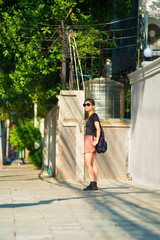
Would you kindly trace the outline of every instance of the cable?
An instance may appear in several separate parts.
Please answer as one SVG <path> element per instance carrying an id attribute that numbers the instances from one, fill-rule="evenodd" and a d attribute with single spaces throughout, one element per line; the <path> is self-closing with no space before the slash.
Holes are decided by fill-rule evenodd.
<path id="1" fill-rule="evenodd" d="M 50 37 L 44 37 L 44 39 L 34 39 L 33 36 L 31 37 L 22 36 L 14 34 L 7 33 L 3 33 L 0 35 L 5 35 L 9 36 L 18 37 L 26 39 L 31 39 L 37 41 L 53 41 L 53 39 L 57 39 L 57 37 L 53 37 L 55 38 L 51 37 L 53 36 L 58 32 L 56 32 Z M 48 40 L 45 40 L 46 39 Z"/>
<path id="2" fill-rule="evenodd" d="M 10 24 L 12 25 L 6 25 L 6 27 L 16 26 L 15 27 L 17 26 L 24 30 L 37 31 L 42 32 L 46 30 L 42 28 L 41 29 L 39 28 L 30 28 L 18 25 Z M 56 30 L 53 31 L 52 29 L 48 29 L 48 31 L 53 32 Z M 1 29 L 3 27 L 1 26 L 0 26 Z M 1 23 L 1 25 L 2 25 L 2 24 Z"/>
<path id="3" fill-rule="evenodd" d="M 5 42 L 10 44 L 14 43 L 15 44 L 19 44 L 17 45 L 21 44 L 25 45 L 25 44 L 27 45 L 23 47 L 30 47 L 42 49 L 52 49 L 53 45 L 59 40 L 60 36 L 52 43 L 52 45 L 51 46 L 46 48 L 47 47 L 41 47 L 37 46 L 33 45 L 35 46 L 31 45 L 32 46 L 28 45 L 25 41 L 25 43 L 15 42 L 9 41 L 5 41 L 2 39 L 0 39 L 1 42 Z M 130 45 L 115 47 L 111 48 L 113 47 L 109 48 L 104 48 L 104 50 L 109 50 L 116 49 L 125 48 L 133 46 L 138 46 L 138 44 L 134 44 L 136 45 Z M 78 52 L 89 52 L 91 51 L 96 52 L 101 50 L 98 49 L 94 50 L 92 49 L 88 49 L 80 50 L 79 48 Z M 97 42 L 108 42 L 108 40 L 103 40 L 105 41 L 94 41 Z M 59 48 L 58 50 L 63 50 Z M 68 52 L 67 50 L 66 53 Z M 135 35 L 134 37 L 136 37 Z"/>
<path id="4" fill-rule="evenodd" d="M 96 26 L 105 26 L 113 24 L 131 20 L 131 19 L 135 19 L 138 17 L 129 17 L 131 18 L 116 20 L 106 23 L 97 24 L 81 25 L 67 25 L 68 29 L 69 27 L 72 28 L 84 28 Z M 3 16 L 3 18 L 10 19 L 26 23 L 37 24 L 44 26 L 54 27 L 58 28 L 57 27 L 61 29 L 61 25 L 52 25 L 38 22 L 34 22 L 23 20 L 18 19 L 14 18 L 8 17 Z M 37 30 L 39 31 L 44 29 L 35 29 L 29 28 L 24 28 L 24 29 L 33 30 Z M 49 30 L 52 30 L 52 28 L 49 28 Z M 16 26 L 18 25 L 14 25 L 12 26 Z M 19 26 L 21 27 L 23 28 L 23 26 Z"/>
<path id="5" fill-rule="evenodd" d="M 77 43 L 81 43 L 84 42 L 86 43 L 89 42 L 87 43 L 92 42 L 106 42 L 111 41 L 122 40 L 126 39 L 137 38 L 136 34 L 135 36 L 124 37 L 112 39 L 114 38 L 111 39 L 101 40 L 85 41 L 76 41 Z"/>
<path id="6" fill-rule="evenodd" d="M 133 45 L 127 45 L 118 47 L 114 48 L 116 47 L 112 48 L 104 48 L 104 50 L 114 50 L 118 49 L 125 48 L 138 47 L 140 45 L 136 44 L 131 44 Z"/>
<path id="7" fill-rule="evenodd" d="M 33 22 L 19 19 L 10 17 L 7 17 L 3 16 L 3 18 L 10 19 L 22 22 L 27 23 L 29 23 L 34 24 L 32 23 L 46 26 L 49 26 L 54 27 L 52 26 L 57 27 L 62 26 L 60 25 L 52 25 L 44 23 L 37 22 Z M 0 18 L 1 18 L 1 17 L 0 16 Z"/>
<path id="8" fill-rule="evenodd" d="M 29 45 L 25 42 L 17 42 L 9 41 L 5 41 L 2 39 L 0 39 L 1 43 L 0 41 L 0 45 L 2 43 L 6 43 L 11 45 L 15 44 L 16 45 L 23 45 L 26 49 L 27 47 L 31 48 L 29 47 L 36 48 L 43 50 L 52 50 L 53 49 L 53 45 L 59 40 L 59 36 L 52 44 L 51 46 L 47 47 L 38 46 L 34 45 Z"/>
<path id="9" fill-rule="evenodd" d="M 79 28 L 84 27 L 84 28 L 87 27 L 96 26 L 109 25 L 122 22 L 125 21 L 132 20 L 130 19 L 135 19 L 138 17 L 130 17 L 130 18 L 118 20 L 112 21 L 108 23 L 95 24 L 85 25 L 66 25 L 69 27 L 73 27 L 71 26 L 78 28 L 76 27 L 81 27 Z"/>
<path id="10" fill-rule="evenodd" d="M 52 49 L 54 44 L 59 40 L 60 36 L 60 30 L 59 32 L 57 28 L 56 31 L 53 32 L 52 36 L 48 37 L 40 38 L 42 37 L 41 35 L 39 40 L 38 36 L 34 35 L 30 37 L 26 32 L 23 32 L 21 33 L 22 35 L 11 34 L 8 36 L 12 36 L 25 39 L 30 39 L 34 41 L 41 42 L 53 42 L 50 47 L 44 47 L 29 45 L 26 42 L 24 43 L 17 42 L 16 44 L 26 44 L 26 46 L 31 47 L 43 49 Z M 84 28 L 96 26 L 106 26 L 112 24 L 112 25 L 116 23 L 116 24 L 124 21 L 128 21 L 132 19 L 134 19 L 137 17 L 133 17 L 125 19 L 117 20 L 107 23 L 96 24 L 88 25 L 71 25 L 67 26 L 67 28 L 71 27 L 74 28 L 74 26 L 77 30 L 80 26 L 80 28 Z M 99 43 L 99 44 L 103 42 L 103 43 L 111 41 L 124 40 L 136 38 L 138 36 L 129 36 L 125 37 L 112 38 L 101 40 L 83 41 L 79 41 L 76 43 L 84 43 L 82 42 L 89 43 Z M 114 33 L 126 31 L 132 29 L 132 30 L 137 28 L 134 27 L 129 27 L 131 28 L 123 29 L 114 29 L 103 31 L 94 32 L 93 30 L 91 31 L 85 31 L 85 36 L 87 36 L 86 33 L 100 35 L 100 33 Z M 10 26 L 18 26 L 18 28 L 25 30 L 31 30 L 43 32 L 45 30 L 43 29 L 31 28 L 27 28 L 25 25 L 24 27 L 17 25 L 7 25 L 6 23 L 6 26 L 4 26 L 6 28 Z M 26 25 L 26 23 L 39 24 L 49 26 L 55 26 L 53 25 L 51 25 L 37 22 L 37 23 L 17 19 L 13 18 L 5 17 L 4 18 L 18 21 L 22 23 L 23 21 Z M 108 49 L 116 49 L 124 47 L 125 46 L 120 46 L 122 47 L 110 48 L 105 48 Z M 72 34 L 76 35 L 84 33 L 82 32 L 78 32 Z M 55 25 L 57 27 L 60 29 L 61 27 L 61 25 Z M 57 37 L 53 37 L 57 34 L 59 34 L 59 36 Z M 9 33 L 1 33 L 6 35 Z M 3 43 L 5 41 L 1 39 Z M 11 45 L 11 41 L 7 41 L 10 43 Z M 26 34 L 29 36 L 24 36 Z M 86 51 L 91 51 L 89 50 L 85 50 Z M 67 40 L 65 40 L 66 42 L 67 44 Z M 79 51 L 83 51 L 83 50 L 79 50 Z M 99 51 L 101 50 L 97 50 L 95 51 Z M 1 24 L 4 25 L 4 23 Z M 3 27 L 3 26 L 1 27 L 2 29 Z"/>
<path id="11" fill-rule="evenodd" d="M 52 44 L 49 48 L 50 50 L 56 42 L 57 42 L 60 37 L 58 37 Z"/>
<path id="12" fill-rule="evenodd" d="M 123 29 L 122 28 L 120 29 L 115 29 L 100 31 L 96 29 L 94 30 L 96 31 L 88 31 L 74 32 L 69 32 L 68 35 L 74 34 L 77 35 L 84 33 L 97 34 L 104 33 L 117 32 L 122 31 L 126 31 L 130 30 L 137 29 L 137 27 L 132 27 Z M 96 32 L 97 31 L 99 32 Z"/>
<path id="13" fill-rule="evenodd" d="M 136 44 L 129 44 L 131 45 L 120 46 L 108 48 L 104 48 L 103 50 L 117 50 L 123 48 L 128 48 L 137 47 L 140 45 Z M 94 49 L 84 49 L 82 50 L 78 50 L 78 52 L 82 52 L 90 54 L 93 53 L 97 53 L 98 55 L 101 50 L 97 49 L 93 50 Z M 59 50 L 61 50 L 61 48 L 56 49 Z M 64 52 L 67 53 L 67 51 Z"/>

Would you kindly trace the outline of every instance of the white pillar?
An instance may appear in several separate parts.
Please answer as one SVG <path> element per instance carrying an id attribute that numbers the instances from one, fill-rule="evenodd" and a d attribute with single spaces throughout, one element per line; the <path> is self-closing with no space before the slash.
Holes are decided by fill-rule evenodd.
<path id="1" fill-rule="evenodd" d="M 9 134 L 10 128 L 9 130 L 10 126 L 10 121 L 11 120 L 7 119 L 6 124 L 6 158 L 10 157 L 9 156 Z"/>
<path id="2" fill-rule="evenodd" d="M 3 152 L 2 139 L 2 125 L 0 120 L 0 165 L 3 165 Z"/>
<path id="3" fill-rule="evenodd" d="M 37 101 L 34 101 L 34 125 L 36 128 L 38 124 L 37 119 Z"/>

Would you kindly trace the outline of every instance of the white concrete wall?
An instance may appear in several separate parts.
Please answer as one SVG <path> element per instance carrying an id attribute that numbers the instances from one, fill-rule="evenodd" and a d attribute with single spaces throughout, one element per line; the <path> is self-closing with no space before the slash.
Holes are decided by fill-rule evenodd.
<path id="1" fill-rule="evenodd" d="M 160 182 L 160 57 L 147 66 L 130 74 L 129 75 L 131 86 L 131 121 L 130 144 L 129 165 L 129 169 L 133 179 L 140 182 L 145 184 L 159 186 Z"/>
<path id="2" fill-rule="evenodd" d="M 56 156 L 56 151 L 57 133 L 56 135 L 57 129 L 57 120 L 58 110 L 57 106 L 50 111 L 44 120 L 44 134 L 43 151 L 43 166 L 51 169 L 53 175 L 55 176 L 55 172 Z"/>
<path id="3" fill-rule="evenodd" d="M 60 179 L 75 179 L 80 180 L 84 179 L 84 158 L 82 149 L 84 148 L 84 129 L 83 125 L 84 119 L 84 110 L 83 106 L 84 100 L 84 91 L 62 90 L 60 93 L 58 105 L 59 107 L 58 132 L 58 145 L 56 161 L 56 176 Z"/>
<path id="4" fill-rule="evenodd" d="M 1 126 L 2 122 L 0 120 L 0 165 L 3 165 L 3 151 L 2 138 L 2 124 Z"/>
<path id="5" fill-rule="evenodd" d="M 98 179 L 100 180 L 104 180 L 111 179 L 118 180 L 127 179 L 128 167 L 128 154 L 129 138 L 130 122 L 129 120 L 115 119 L 103 119 L 102 121 L 101 119 L 101 124 L 105 133 L 105 135 L 108 145 L 108 149 L 106 153 L 102 154 L 97 154 Z M 88 175 L 89 174 L 85 173 L 85 179 L 88 179 Z"/>
<path id="6" fill-rule="evenodd" d="M 44 139 L 43 156 L 43 165 L 51 168 L 53 176 L 59 179 L 84 179 L 84 167 L 83 154 L 84 130 L 84 110 L 83 106 L 84 100 L 84 91 L 69 91 L 65 90 L 60 92 L 59 98 L 58 105 L 51 110 L 48 114 L 45 119 Z"/>
<path id="7" fill-rule="evenodd" d="M 45 166 L 50 167 L 53 175 L 54 176 L 59 179 L 74 179 L 81 180 L 88 179 L 88 174 L 86 174 L 84 167 L 84 139 L 86 120 L 84 120 L 84 110 L 83 106 L 84 98 L 84 91 L 61 91 L 57 107 L 53 108 L 45 118 L 44 142 L 43 157 Z M 99 174 L 99 180 L 114 179 L 126 179 L 128 171 L 128 149 L 129 135 L 130 121 L 118 119 L 101 120 L 108 144 L 108 151 L 104 154 L 97 154 L 97 162 Z"/>

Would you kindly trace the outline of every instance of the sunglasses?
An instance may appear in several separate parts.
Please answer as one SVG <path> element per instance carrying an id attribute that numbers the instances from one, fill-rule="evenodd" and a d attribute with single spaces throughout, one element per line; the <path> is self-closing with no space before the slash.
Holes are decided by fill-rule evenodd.
<path id="1" fill-rule="evenodd" d="M 92 104 L 89 103 L 86 103 L 86 105 L 84 102 L 83 107 L 89 106 L 88 107 Z"/>

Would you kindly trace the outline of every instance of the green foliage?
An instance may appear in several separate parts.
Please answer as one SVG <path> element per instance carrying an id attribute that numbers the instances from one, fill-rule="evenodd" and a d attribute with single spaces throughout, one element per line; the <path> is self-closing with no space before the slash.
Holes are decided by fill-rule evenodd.
<path id="1" fill-rule="evenodd" d="M 38 110 L 38 115 L 44 117 L 48 111 L 52 108 L 57 101 L 57 96 L 61 88 L 60 79 L 61 58 L 62 53 L 53 48 L 49 48 L 53 43 L 55 39 L 51 37 L 54 35 L 54 30 L 51 32 L 48 27 L 42 26 L 37 23 L 33 23 L 37 21 L 41 22 L 43 13 L 47 14 L 44 23 L 47 22 L 52 10 L 50 5 L 50 10 L 48 13 L 48 6 L 40 0 L 38 6 L 36 2 L 32 3 L 26 0 L 21 3 L 18 1 L 14 1 L 14 3 L 1 3 L 3 10 L 1 14 L 0 43 L 0 54 L 1 62 L 0 71 L 1 75 L 0 82 L 0 94 L 1 98 L 5 99 L 4 95 L 10 98 L 6 102 L 5 100 L 3 105 L 7 106 L 8 112 L 14 111 L 19 116 L 26 114 L 29 117 L 33 117 L 33 101 L 37 100 L 40 107 Z M 61 40 L 56 44 L 56 48 L 59 48 L 61 44 Z M 58 34 L 60 34 L 60 29 Z"/>
<path id="2" fill-rule="evenodd" d="M 35 152 L 31 154 L 30 152 L 29 154 L 29 158 L 28 159 L 30 163 L 35 164 L 33 165 L 39 168 L 43 167 L 42 166 L 42 163 L 43 149 L 41 146 L 39 149 L 35 150 Z"/>
<path id="3" fill-rule="evenodd" d="M 131 89 L 127 89 L 125 92 L 125 113 L 130 113 L 131 109 Z"/>
<path id="4" fill-rule="evenodd" d="M 132 1 L 130 0 L 115 0 L 115 15 L 119 18 L 126 18 L 130 16 L 132 5 Z"/>
<path id="5" fill-rule="evenodd" d="M 0 0 L 0 57 L 1 61 L 0 70 L 0 98 L 2 99 L 0 109 L 0 119 L 8 117 L 11 112 L 14 112 L 14 118 L 20 118 L 23 114 L 23 117 L 33 117 L 33 101 L 37 100 L 38 108 L 38 116 L 44 117 L 51 108 L 56 104 L 58 95 L 61 88 L 61 83 L 60 79 L 62 58 L 61 29 L 60 24 L 63 19 L 65 25 L 69 25 L 94 24 L 108 22 L 112 20 L 114 15 L 125 18 L 129 13 L 131 5 L 131 0 L 96 0 L 67 0 L 25 0 L 21 1 L 17 0 L 12 1 L 8 0 Z M 105 44 L 98 45 L 98 40 L 102 40 L 110 37 L 105 31 L 99 34 L 99 29 L 91 28 L 89 30 L 97 33 L 95 34 L 87 34 L 88 43 L 86 43 L 83 33 L 79 30 L 79 35 L 77 39 L 79 42 L 79 48 L 82 49 L 85 47 L 88 52 L 87 54 L 95 59 L 99 53 L 103 55 L 102 50 Z M 97 74 L 96 70 L 99 62 L 95 60 L 93 70 L 95 75 Z M 116 44 L 111 40 L 106 47 Z M 91 48 L 95 52 L 91 55 Z M 89 64 L 86 68 L 90 69 Z M 82 51 L 82 58 L 84 56 Z"/>
<path id="6" fill-rule="evenodd" d="M 12 145 L 17 151 L 22 150 L 26 148 L 29 150 L 34 151 L 35 147 L 35 142 L 40 142 L 41 140 L 41 134 L 39 130 L 39 129 L 34 127 L 34 123 L 33 120 L 24 120 L 26 121 L 19 120 L 17 124 L 11 128 L 10 135 L 10 141 Z"/>
<path id="7" fill-rule="evenodd" d="M 40 168 L 42 165 L 42 147 L 39 147 L 37 150 L 35 147 L 35 143 L 40 143 L 42 138 L 39 129 L 34 127 L 34 121 L 29 119 L 24 121 L 20 120 L 19 120 L 15 126 L 12 126 L 10 133 L 10 142 L 17 152 L 26 148 L 29 150 L 29 159 L 28 157 L 29 162 L 33 164 L 37 167 Z"/>

